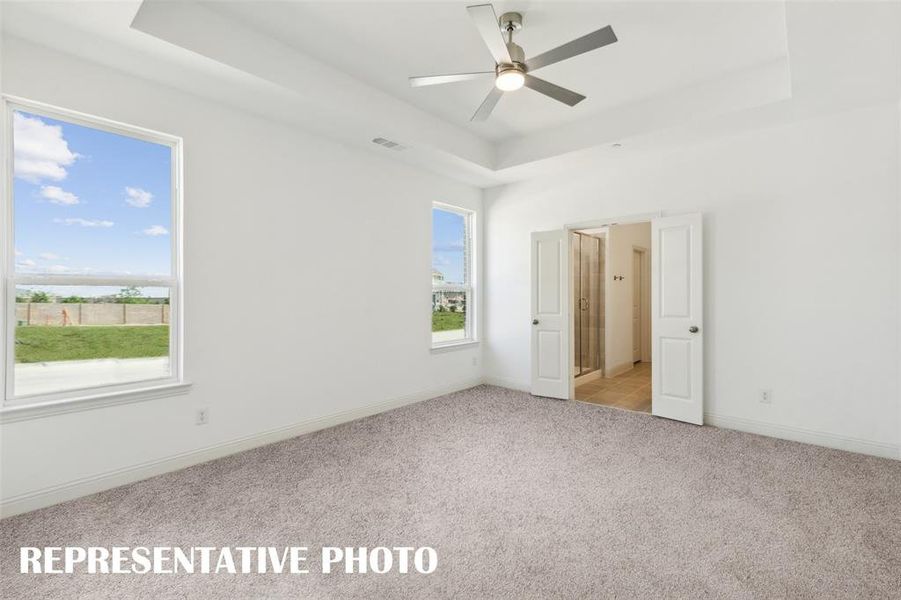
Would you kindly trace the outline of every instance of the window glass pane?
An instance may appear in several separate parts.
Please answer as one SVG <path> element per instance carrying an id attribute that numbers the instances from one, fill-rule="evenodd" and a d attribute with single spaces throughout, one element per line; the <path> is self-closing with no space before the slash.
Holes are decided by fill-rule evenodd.
<path id="1" fill-rule="evenodd" d="M 467 283 L 466 262 L 466 218 L 460 214 L 435 208 L 433 212 L 432 241 L 432 254 L 433 284 L 462 284 Z"/>
<path id="2" fill-rule="evenodd" d="M 169 350 L 169 289 L 150 287 L 44 286 L 16 286 L 16 310 L 14 390 L 16 397 L 170 377 Z"/>
<path id="3" fill-rule="evenodd" d="M 22 111 L 13 114 L 15 250 L 16 272 L 73 275 L 100 275 L 119 274 L 165 276 L 171 275 L 171 179 L 172 153 L 170 147 Z"/>
<path id="4" fill-rule="evenodd" d="M 454 291 L 435 289 L 433 293 L 432 334 L 432 340 L 433 344 L 463 340 L 468 339 L 467 312 L 466 314 L 467 296 L 466 291 Z"/>
<path id="5" fill-rule="evenodd" d="M 467 313 L 468 285 L 468 255 L 470 243 L 467 228 L 467 217 L 459 213 L 438 208 L 433 208 L 432 219 L 432 343 L 436 344 L 464 340 L 470 337 Z"/>

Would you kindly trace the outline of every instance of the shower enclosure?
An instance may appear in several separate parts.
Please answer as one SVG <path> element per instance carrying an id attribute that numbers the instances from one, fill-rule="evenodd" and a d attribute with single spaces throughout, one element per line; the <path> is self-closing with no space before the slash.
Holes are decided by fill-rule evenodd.
<path id="1" fill-rule="evenodd" d="M 573 287 L 574 343 L 574 377 L 600 370 L 604 349 L 603 322 L 604 316 L 603 304 L 604 300 L 604 239 L 583 233 L 573 232 L 572 239 Z"/>

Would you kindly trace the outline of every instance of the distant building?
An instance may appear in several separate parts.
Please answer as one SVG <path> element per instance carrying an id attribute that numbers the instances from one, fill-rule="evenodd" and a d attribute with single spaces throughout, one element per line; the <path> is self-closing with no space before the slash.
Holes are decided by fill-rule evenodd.
<path id="1" fill-rule="evenodd" d="M 437 290 L 433 289 L 433 311 L 437 311 L 444 310 L 454 312 L 465 312 L 465 293 L 461 291 L 443 290 Z M 432 268 L 432 282 L 433 286 L 440 286 L 446 284 L 444 273 Z"/>

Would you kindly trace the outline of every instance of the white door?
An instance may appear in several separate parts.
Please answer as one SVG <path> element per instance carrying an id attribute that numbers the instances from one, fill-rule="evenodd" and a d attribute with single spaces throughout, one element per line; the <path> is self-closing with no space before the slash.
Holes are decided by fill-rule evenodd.
<path id="1" fill-rule="evenodd" d="M 569 249 L 566 230 L 545 232 L 533 232 L 531 242 L 531 359 L 531 391 L 533 395 L 564 399 L 569 399 L 572 376 L 569 371 L 570 355 L 568 311 L 569 283 Z"/>
<path id="2" fill-rule="evenodd" d="M 658 218 L 652 221 L 652 363 L 652 411 L 654 415 L 697 424 L 703 424 L 703 381 L 702 248 L 702 221 L 700 213 Z"/>
<path id="3" fill-rule="evenodd" d="M 641 253 L 637 250 L 633 250 L 632 287 L 632 332 L 633 362 L 640 362 L 642 354 L 641 334 L 642 330 L 642 271 L 641 267 L 642 259 Z"/>

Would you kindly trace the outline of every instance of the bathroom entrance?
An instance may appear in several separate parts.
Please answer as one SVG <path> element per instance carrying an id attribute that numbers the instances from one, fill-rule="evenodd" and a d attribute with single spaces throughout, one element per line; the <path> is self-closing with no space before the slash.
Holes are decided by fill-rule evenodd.
<path id="1" fill-rule="evenodd" d="M 573 379 L 574 398 L 581 401 L 644 412 L 651 412 L 652 396 L 651 367 L 650 271 L 648 261 L 651 238 L 651 222 L 635 222 L 570 232 L 572 249 Z"/>
<path id="2" fill-rule="evenodd" d="M 536 396 L 566 399 L 644 412 L 689 423 L 703 424 L 703 278 L 702 217 L 699 212 L 667 216 L 646 215 L 568 225 L 556 230 L 531 232 L 531 393 Z"/>

